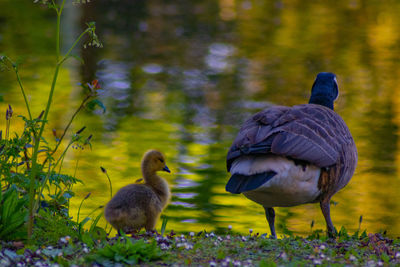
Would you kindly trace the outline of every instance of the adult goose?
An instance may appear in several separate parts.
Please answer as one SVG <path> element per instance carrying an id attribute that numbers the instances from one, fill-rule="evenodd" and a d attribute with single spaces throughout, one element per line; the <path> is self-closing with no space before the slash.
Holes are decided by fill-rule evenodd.
<path id="1" fill-rule="evenodd" d="M 332 236 L 336 233 L 330 215 L 330 198 L 348 183 L 354 172 L 357 162 L 357 150 L 350 131 L 340 116 L 334 112 L 334 102 L 338 96 L 338 87 L 335 74 L 326 72 L 318 73 L 312 88 L 309 103 L 291 107 L 277 106 L 264 110 L 250 117 L 241 128 L 227 155 L 227 169 L 232 175 L 226 186 L 227 191 L 236 194 L 242 193 L 251 200 L 263 206 L 272 236 L 276 238 L 274 222 L 275 214 L 273 207 L 286 207 L 309 203 L 319 202 L 326 222 L 328 234 Z"/>

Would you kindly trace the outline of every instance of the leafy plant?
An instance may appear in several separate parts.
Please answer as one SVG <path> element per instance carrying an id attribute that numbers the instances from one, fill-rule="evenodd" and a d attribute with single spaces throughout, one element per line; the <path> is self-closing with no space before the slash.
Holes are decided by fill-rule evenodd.
<path id="1" fill-rule="evenodd" d="M 125 236 L 120 238 L 113 244 L 107 244 L 102 248 L 98 249 L 96 253 L 88 257 L 88 260 L 96 262 L 103 265 L 110 264 L 118 263 L 132 265 L 144 262 L 148 262 L 157 260 L 163 258 L 163 253 L 155 241 L 147 242 L 142 239 L 137 240 L 133 242 L 130 238 Z"/>
<path id="2" fill-rule="evenodd" d="M 39 211 L 36 217 L 35 224 L 35 230 L 33 235 L 33 239 L 37 245 L 52 245 L 57 244 L 61 237 L 69 236 L 73 239 L 78 239 L 77 227 L 76 223 L 72 221 L 67 217 L 62 214 L 55 212 L 50 209 L 43 208 L 39 210 Z"/>
<path id="3" fill-rule="evenodd" d="M 26 205 L 26 199 L 20 198 L 18 193 L 15 188 L 11 188 L 1 194 L 0 195 L 0 240 L 12 240 L 21 239 L 26 236 L 26 229 L 25 225 L 27 213 L 27 209 L 23 207 Z"/>
<path id="4" fill-rule="evenodd" d="M 164 235 L 168 221 L 168 217 L 167 216 L 163 216 L 162 220 L 161 233 L 162 237 Z"/>
<path id="5" fill-rule="evenodd" d="M 35 215 L 43 198 L 47 209 L 52 207 L 54 212 L 60 212 L 68 218 L 69 199 L 73 196 L 72 186 L 80 180 L 61 174 L 61 170 L 66 153 L 74 145 L 80 147 L 90 144 L 91 135 L 85 140 L 81 134 L 85 127 L 75 133 L 59 156 L 55 158 L 56 153 L 60 145 L 77 114 L 84 108 L 92 109 L 97 106 L 105 110 L 104 105 L 96 98 L 97 92 L 100 87 L 97 80 L 81 85 L 87 94 L 67 124 L 59 139 L 55 131 L 56 144 L 52 148 L 43 136 L 44 130 L 56 90 L 57 81 L 60 69 L 69 58 L 81 59 L 72 54 L 75 47 L 82 41 L 84 36 L 88 37 L 84 47 L 88 46 L 103 47 L 95 31 L 96 27 L 94 22 L 87 23 L 87 28 L 78 36 L 65 54 L 60 52 L 61 42 L 60 34 L 61 18 L 67 0 L 35 0 L 34 2 L 46 5 L 55 11 L 57 16 L 55 58 L 54 74 L 52 80 L 46 105 L 44 109 L 37 118 L 33 117 L 19 73 L 18 65 L 5 55 L 0 56 L 0 69 L 13 69 L 23 96 L 28 114 L 28 118 L 21 116 L 25 123 L 25 127 L 21 135 L 14 134 L 12 138 L 10 128 L 13 111 L 10 105 L 7 110 L 5 138 L 2 140 L 0 130 L 0 159 L 2 163 L 0 169 L 0 177 L 5 183 L 0 184 L 2 190 L 11 186 L 15 186 L 20 194 L 28 199 L 27 209 L 29 214 L 27 228 L 28 240 L 32 235 Z M 45 154 L 43 161 L 39 160 L 39 154 Z M 49 194 L 47 199 L 42 193 L 46 190 Z M 88 1 L 82 0 L 73 2 L 82 4 Z M 54 193 L 50 192 L 54 189 Z"/>

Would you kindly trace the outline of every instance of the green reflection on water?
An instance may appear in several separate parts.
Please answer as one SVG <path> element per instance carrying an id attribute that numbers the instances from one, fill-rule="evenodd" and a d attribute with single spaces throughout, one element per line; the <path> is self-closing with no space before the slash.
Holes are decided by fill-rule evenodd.
<path id="1" fill-rule="evenodd" d="M 256 232 L 267 232 L 267 227 L 262 208 L 243 197 L 226 193 L 224 187 L 228 177 L 225 168 L 225 155 L 241 123 L 251 114 L 272 104 L 292 105 L 307 102 L 311 85 L 317 72 L 329 70 L 337 73 L 341 93 L 335 109 L 346 121 L 354 136 L 359 152 L 359 164 L 354 177 L 348 186 L 333 198 L 339 204 L 331 209 L 335 227 L 345 226 L 352 231 L 358 229 L 358 216 L 363 215 L 363 227 L 373 232 L 385 229 L 393 236 L 398 235 L 400 204 L 398 127 L 400 121 L 399 68 L 399 2 L 377 3 L 373 1 L 314 2 L 264 1 L 178 1 L 173 3 L 154 1 L 124 1 L 110 3 L 98 0 L 77 11 L 66 8 L 64 39 L 68 39 L 79 31 L 83 21 L 97 21 L 100 36 L 105 46 L 102 50 L 84 49 L 75 51 L 87 62 L 83 68 L 74 63 L 62 70 L 55 102 L 49 118 L 48 137 L 52 128 L 61 131 L 75 106 L 79 104 L 82 93 L 76 83 L 98 78 L 105 89 L 102 98 L 108 109 L 105 116 L 83 112 L 73 126 L 75 130 L 87 125 L 87 134 L 94 133 L 93 150 L 69 152 L 64 171 L 72 173 L 79 158 L 78 177 L 85 182 L 75 188 L 78 195 L 72 203 L 71 215 L 75 214 L 80 201 L 89 192 L 93 193 L 85 203 L 83 216 L 109 200 L 108 181 L 100 171 L 100 165 L 108 169 L 115 190 L 141 177 L 140 160 L 143 153 L 151 147 L 165 152 L 172 174 L 162 174 L 172 186 L 173 198 L 164 214 L 170 218 L 167 228 L 182 231 L 212 230 L 232 225 L 234 229 L 245 232 L 251 227 Z M 21 71 L 35 113 L 39 114 L 47 98 L 54 59 L 49 55 L 54 46 L 52 13 L 24 1 L 2 0 L 0 4 L 0 51 L 22 62 Z M 280 233 L 285 228 L 300 234 L 308 233 L 312 219 L 316 222 L 315 228 L 325 228 L 318 205 L 305 205 L 297 207 L 277 209 L 277 226 Z M 4 72 L 0 74 L 0 92 L 6 101 L 0 105 L 2 111 L 9 102 L 17 113 L 25 113 L 24 105 L 12 73 Z M 22 128 L 22 122 L 14 118 L 13 127 Z M 3 118 L 0 127 L 4 128 Z"/>

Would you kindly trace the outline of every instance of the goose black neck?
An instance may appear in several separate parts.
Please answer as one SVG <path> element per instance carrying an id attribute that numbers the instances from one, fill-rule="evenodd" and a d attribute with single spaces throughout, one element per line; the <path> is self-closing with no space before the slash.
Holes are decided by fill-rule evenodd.
<path id="1" fill-rule="evenodd" d="M 317 95 L 313 95 L 310 97 L 309 104 L 316 104 L 324 106 L 333 110 L 334 110 L 334 106 L 333 101 L 328 99 L 326 96 Z"/>

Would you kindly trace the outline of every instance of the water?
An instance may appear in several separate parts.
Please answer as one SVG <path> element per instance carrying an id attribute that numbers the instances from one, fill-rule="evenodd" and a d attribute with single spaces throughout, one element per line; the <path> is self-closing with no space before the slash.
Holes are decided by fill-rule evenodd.
<path id="1" fill-rule="evenodd" d="M 400 199 L 398 126 L 400 122 L 399 96 L 399 47 L 400 3 L 350 0 L 341 2 L 235 1 L 104 1 L 97 0 L 80 8 L 67 8 L 63 22 L 63 39 L 69 45 L 84 27 L 84 21 L 96 21 L 98 34 L 104 45 L 102 49 L 78 49 L 74 52 L 86 61 L 83 67 L 73 60 L 62 69 L 46 133 L 50 140 L 53 127 L 60 133 L 84 95 L 77 83 L 98 79 L 104 88 L 100 98 L 106 106 L 106 113 L 84 111 L 72 125 L 74 131 L 87 126 L 86 135 L 93 134 L 92 149 L 70 151 L 63 169 L 72 175 L 78 159 L 77 177 L 85 182 L 75 187 L 77 195 L 72 203 L 71 215 L 75 215 L 81 199 L 90 191 L 92 196 L 84 203 L 83 216 L 109 200 L 108 182 L 99 166 L 106 168 L 112 180 L 114 192 L 119 188 L 140 178 L 140 160 L 143 153 L 151 147 L 165 152 L 172 174 L 161 173 L 172 186 L 173 198 L 164 215 L 169 217 L 167 230 L 189 231 L 225 229 L 230 225 L 237 231 L 269 232 L 262 208 L 240 195 L 229 195 L 224 189 L 228 176 L 225 165 L 225 156 L 242 122 L 250 115 L 273 104 L 293 105 L 307 102 L 314 77 L 319 71 L 331 71 L 337 73 L 340 93 L 335 109 L 345 120 L 354 136 L 359 151 L 359 163 L 355 174 L 348 186 L 332 198 L 338 204 L 332 207 L 332 217 L 336 228 L 344 226 L 351 231 L 357 230 L 359 217 L 364 216 L 361 228 L 370 231 L 387 230 L 390 236 L 400 235 L 399 226 Z M 54 14 L 27 1 L 1 0 L 0 5 L 0 51 L 19 61 L 23 79 L 34 113 L 39 114 L 46 102 L 54 65 Z M 315 221 L 315 228 L 326 228 L 317 203 L 290 208 L 277 208 L 277 231 L 279 235 L 286 229 L 302 235 L 309 233 L 311 221 Z M 17 113 L 26 114 L 23 101 L 12 71 L 0 72 L 0 92 L 4 100 L 0 105 L 0 110 L 5 110 L 9 102 Z M 14 130 L 23 127 L 20 119 L 13 119 Z M 5 122 L 1 118 L 0 127 L 4 130 Z"/>

